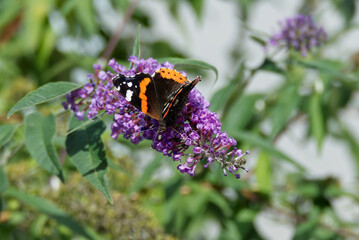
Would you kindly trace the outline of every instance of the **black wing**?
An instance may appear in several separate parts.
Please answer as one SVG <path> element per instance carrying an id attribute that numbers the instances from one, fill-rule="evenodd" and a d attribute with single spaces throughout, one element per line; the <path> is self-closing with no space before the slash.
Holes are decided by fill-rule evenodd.
<path id="1" fill-rule="evenodd" d="M 133 76 L 126 76 L 122 74 L 116 75 L 113 79 L 113 83 L 121 95 L 132 105 L 144 113 L 157 120 L 160 120 L 161 113 L 161 109 L 157 99 L 155 86 L 152 78 L 150 74 L 144 73 L 139 73 Z"/>

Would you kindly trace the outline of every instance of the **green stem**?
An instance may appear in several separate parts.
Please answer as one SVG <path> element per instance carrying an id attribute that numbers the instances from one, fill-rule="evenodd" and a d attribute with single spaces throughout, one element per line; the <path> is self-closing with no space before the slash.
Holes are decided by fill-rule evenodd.
<path id="1" fill-rule="evenodd" d="M 254 75 L 257 71 L 259 69 L 253 69 L 247 79 L 243 81 L 244 82 L 238 81 L 231 94 L 227 100 L 224 105 L 223 111 L 221 117 L 221 122 L 226 117 L 232 104 L 241 96 L 245 89 L 247 87 Z"/>

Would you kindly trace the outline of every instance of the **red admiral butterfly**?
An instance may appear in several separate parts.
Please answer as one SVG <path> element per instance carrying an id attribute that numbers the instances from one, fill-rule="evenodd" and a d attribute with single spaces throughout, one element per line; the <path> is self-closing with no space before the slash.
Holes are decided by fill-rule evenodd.
<path id="1" fill-rule="evenodd" d="M 113 83 L 121 95 L 132 105 L 150 117 L 159 121 L 160 127 L 164 128 L 173 124 L 181 110 L 187 102 L 189 93 L 197 83 L 201 80 L 200 76 L 191 82 L 184 76 L 180 73 L 172 69 L 161 68 L 152 75 L 141 72 L 133 76 L 126 76 L 122 74 L 118 74 L 112 78 Z"/>

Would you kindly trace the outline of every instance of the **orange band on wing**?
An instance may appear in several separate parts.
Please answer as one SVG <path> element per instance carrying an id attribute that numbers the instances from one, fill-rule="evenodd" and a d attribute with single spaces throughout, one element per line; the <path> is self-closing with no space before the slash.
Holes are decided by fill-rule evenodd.
<path id="1" fill-rule="evenodd" d="M 146 92 L 147 86 L 150 82 L 151 81 L 150 78 L 144 78 L 140 83 L 140 92 L 139 97 L 141 100 L 141 111 L 146 114 L 148 110 L 148 106 L 147 97 L 145 94 Z"/>
<path id="2" fill-rule="evenodd" d="M 162 78 L 170 79 L 177 82 L 181 84 L 188 83 L 190 82 L 187 78 L 180 73 L 172 69 L 162 68 L 161 69 L 157 71 L 159 72 Z"/>

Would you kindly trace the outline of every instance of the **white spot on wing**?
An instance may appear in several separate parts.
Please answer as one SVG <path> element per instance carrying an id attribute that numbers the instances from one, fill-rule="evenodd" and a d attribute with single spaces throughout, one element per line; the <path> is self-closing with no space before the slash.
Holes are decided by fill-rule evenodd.
<path id="1" fill-rule="evenodd" d="M 129 103 L 131 101 L 133 93 L 133 91 L 129 90 L 127 90 L 126 95 L 126 99 Z"/>
<path id="2" fill-rule="evenodd" d="M 129 82 L 127 83 L 128 87 L 132 87 L 132 82 Z"/>
<path id="3" fill-rule="evenodd" d="M 118 85 L 117 90 L 120 91 L 120 86 L 119 87 Z"/>

